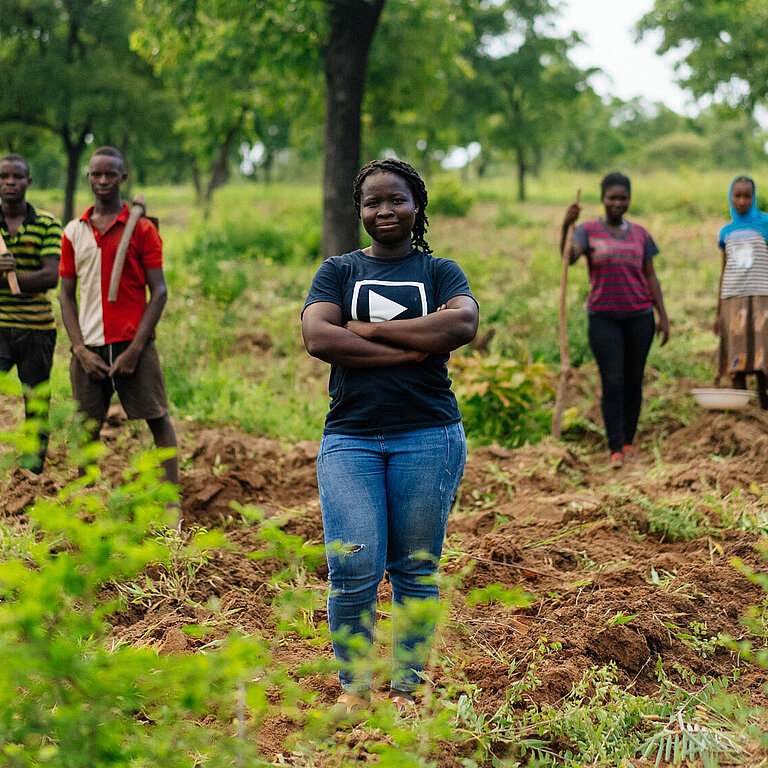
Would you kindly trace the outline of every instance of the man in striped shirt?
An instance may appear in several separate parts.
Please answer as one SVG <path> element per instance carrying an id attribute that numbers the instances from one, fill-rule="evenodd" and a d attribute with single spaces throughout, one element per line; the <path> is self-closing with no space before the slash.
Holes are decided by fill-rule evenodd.
<path id="1" fill-rule="evenodd" d="M 27 161 L 19 154 L 9 154 L 0 158 L 0 232 L 10 253 L 0 256 L 0 371 L 7 372 L 15 366 L 24 389 L 26 418 L 38 417 L 46 421 L 49 394 L 44 387 L 37 393 L 45 405 L 44 414 L 31 407 L 28 399 L 30 391 L 49 380 L 56 338 L 55 324 L 51 304 L 45 292 L 57 285 L 61 238 L 61 224 L 51 215 L 34 209 L 26 200 L 26 192 L 32 181 Z M 36 473 L 42 472 L 48 441 L 47 428 L 39 431 L 40 442 L 38 455 L 22 456 L 22 464 Z M 8 270 L 16 272 L 21 294 L 12 295 L 7 278 Z"/>

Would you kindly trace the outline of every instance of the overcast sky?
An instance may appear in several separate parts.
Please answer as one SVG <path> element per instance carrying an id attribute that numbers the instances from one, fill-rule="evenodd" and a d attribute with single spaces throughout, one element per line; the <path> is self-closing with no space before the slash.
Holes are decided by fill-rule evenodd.
<path id="1" fill-rule="evenodd" d="M 654 52 L 660 36 L 647 36 L 640 43 L 635 42 L 632 28 L 639 18 L 653 8 L 653 0 L 561 0 L 561 18 L 557 26 L 562 32 L 577 30 L 586 42 L 572 51 L 571 58 L 581 68 L 592 66 L 600 67 L 606 74 L 592 78 L 591 83 L 600 95 L 611 94 L 626 100 L 636 96 L 642 96 L 652 101 L 661 101 L 675 111 L 687 114 L 696 112 L 692 97 L 675 84 L 676 77 L 669 57 L 661 58 Z"/>

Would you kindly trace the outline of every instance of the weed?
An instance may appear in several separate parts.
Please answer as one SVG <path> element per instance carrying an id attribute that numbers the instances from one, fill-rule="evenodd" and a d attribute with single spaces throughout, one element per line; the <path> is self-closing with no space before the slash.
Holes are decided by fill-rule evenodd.
<path id="1" fill-rule="evenodd" d="M 768 532 L 768 492 L 752 482 L 747 492 L 735 486 L 728 494 L 722 495 L 718 487 L 705 490 L 702 494 L 702 501 L 719 517 L 721 528 L 733 528 L 744 531 L 752 531 L 764 534 Z"/>
<path id="2" fill-rule="evenodd" d="M 111 629 L 104 619 L 116 609 L 116 601 L 102 601 L 108 584 L 134 581 L 149 565 L 185 560 L 190 566 L 179 575 L 167 574 L 162 595 L 185 596 L 199 560 L 189 557 L 190 548 L 202 553 L 206 533 L 194 532 L 192 543 L 167 527 L 166 504 L 176 499 L 176 488 L 160 481 L 160 463 L 168 452 L 157 451 L 136 457 L 119 487 L 106 488 L 93 465 L 87 465 L 84 477 L 65 486 L 54 498 L 39 498 L 29 510 L 30 528 L 35 534 L 6 549 L 0 565 L 0 665 L 3 670 L 3 685 L 0 689 L 0 762 L 9 768 L 24 768 L 39 764 L 84 768 L 100 765 L 188 765 L 192 755 L 212 766 L 261 764 L 255 734 L 265 714 L 272 707 L 266 693 L 279 685 L 281 701 L 292 705 L 302 695 L 263 642 L 233 635 L 221 641 L 214 660 L 207 652 L 159 658 L 154 649 L 107 643 Z M 77 447 L 85 441 L 74 423 L 71 434 L 77 460 L 84 455 Z M 233 735 L 228 726 L 233 719 L 239 724 Z M 201 718 L 212 715 L 212 720 L 203 726 Z"/>
<path id="3" fill-rule="evenodd" d="M 637 614 L 627 615 L 622 611 L 618 611 L 615 616 L 608 619 L 606 623 L 610 626 L 615 626 L 624 624 L 632 622 L 636 617 L 637 619 Z"/>
<path id="4" fill-rule="evenodd" d="M 545 408 L 545 404 L 553 399 L 552 373 L 544 363 L 524 363 L 494 355 L 484 357 L 475 352 L 470 356 L 455 358 L 452 363 L 457 370 L 455 386 L 461 406 L 465 429 L 469 437 L 497 441 L 502 444 L 513 446 L 538 442 L 549 430 L 551 423 L 551 410 Z"/>
<path id="5" fill-rule="evenodd" d="M 482 588 L 473 589 L 469 594 L 466 600 L 467 606 L 473 606 L 479 604 L 489 605 L 493 603 L 499 603 L 505 606 L 529 607 L 536 597 L 519 588 L 511 589 L 505 588 L 502 584 L 494 583 Z"/>
<path id="6" fill-rule="evenodd" d="M 209 550 L 213 548 L 224 548 L 229 546 L 220 531 L 211 532 L 199 526 L 194 526 L 184 531 L 179 531 L 177 527 L 162 526 L 154 533 L 154 538 L 168 554 L 168 558 L 149 564 L 148 572 L 145 572 L 143 581 L 116 583 L 117 591 L 130 602 L 147 608 L 154 607 L 166 601 L 197 605 L 191 597 L 197 573 L 210 559 Z"/>
<path id="7" fill-rule="evenodd" d="M 706 519 L 697 500 L 687 497 L 680 499 L 664 499 L 653 501 L 638 493 L 636 500 L 639 505 L 645 512 L 648 518 L 649 532 L 654 533 L 660 533 L 662 537 L 674 541 L 693 539 L 710 533 L 711 529 L 706 524 Z"/>
<path id="8" fill-rule="evenodd" d="M 677 638 L 704 659 L 713 654 L 717 647 L 724 644 L 721 638 L 717 636 L 710 636 L 706 622 L 691 621 L 688 626 L 688 632 L 682 629 L 673 623 L 669 622 L 664 622 L 664 626 L 673 631 Z"/>
<path id="9" fill-rule="evenodd" d="M 649 578 L 646 579 L 647 583 L 659 587 L 664 591 L 669 591 L 670 586 L 676 580 L 676 572 L 674 573 L 662 569 L 658 570 L 652 565 Z"/>

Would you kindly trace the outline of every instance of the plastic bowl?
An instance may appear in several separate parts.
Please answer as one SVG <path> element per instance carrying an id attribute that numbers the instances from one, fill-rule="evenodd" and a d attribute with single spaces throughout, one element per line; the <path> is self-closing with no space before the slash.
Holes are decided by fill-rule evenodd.
<path id="1" fill-rule="evenodd" d="M 754 392 L 749 390 L 722 388 L 698 388 L 691 391 L 698 403 L 704 408 L 710 410 L 733 410 L 742 409 L 746 407 L 750 399 L 754 396 Z"/>

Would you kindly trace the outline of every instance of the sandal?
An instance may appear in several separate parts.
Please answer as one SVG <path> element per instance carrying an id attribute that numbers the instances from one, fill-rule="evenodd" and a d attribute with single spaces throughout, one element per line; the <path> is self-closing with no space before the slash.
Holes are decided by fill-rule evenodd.
<path id="1" fill-rule="evenodd" d="M 340 716 L 348 716 L 358 711 L 368 708 L 370 704 L 370 693 L 365 690 L 360 692 L 343 692 L 337 699 L 332 709 Z"/>
<path id="2" fill-rule="evenodd" d="M 390 690 L 388 698 L 394 705 L 399 715 L 409 714 L 415 712 L 415 701 L 411 692 L 400 690 L 394 688 Z"/>

